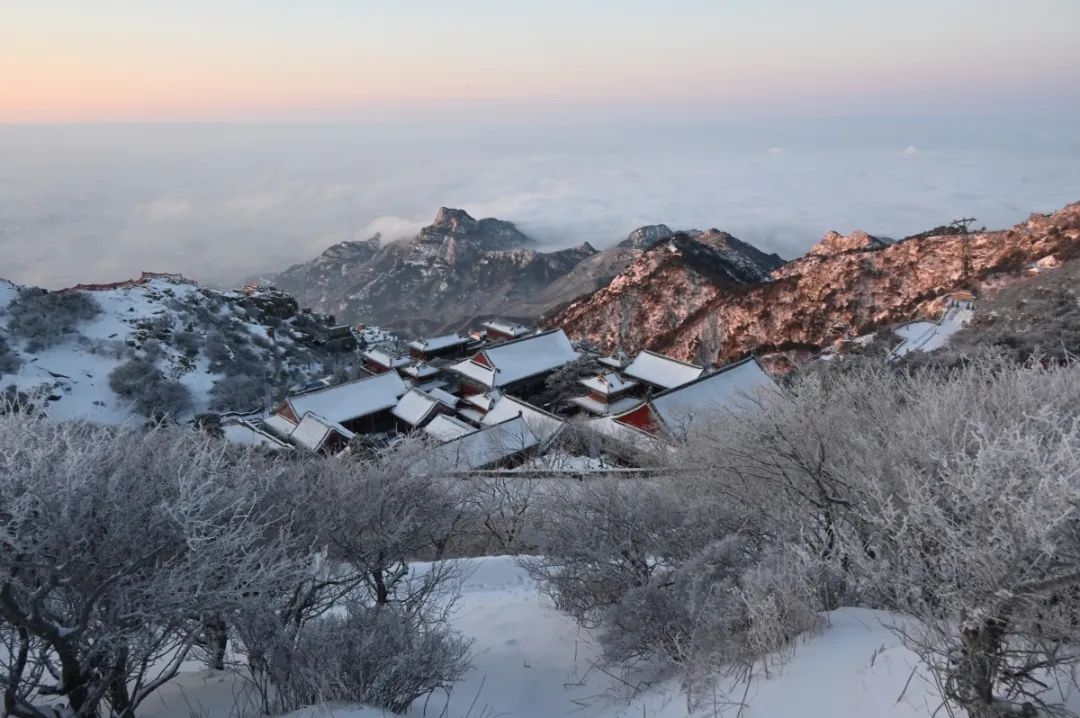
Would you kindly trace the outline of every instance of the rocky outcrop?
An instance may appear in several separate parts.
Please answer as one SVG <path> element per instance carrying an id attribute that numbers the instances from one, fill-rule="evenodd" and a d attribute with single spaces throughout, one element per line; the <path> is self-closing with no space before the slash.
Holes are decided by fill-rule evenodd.
<path id="1" fill-rule="evenodd" d="M 737 282 L 728 277 L 713 278 L 680 261 L 661 261 L 647 252 L 603 289 L 546 319 L 549 324 L 563 326 L 572 337 L 587 339 L 607 349 L 618 346 L 630 352 L 648 347 L 685 359 L 723 362 L 751 353 L 811 353 L 844 338 L 867 333 L 875 328 L 937 313 L 947 292 L 960 287 L 982 289 L 1020 277 L 1028 266 L 1051 255 L 1060 262 L 1080 254 L 1080 202 L 1049 215 L 1037 215 L 1007 231 L 921 236 L 881 246 L 868 235 L 828 236 L 822 248 L 775 270 L 769 282 Z"/>
<path id="2" fill-rule="evenodd" d="M 618 243 L 615 248 L 619 249 L 644 250 L 650 247 L 657 242 L 670 237 L 675 233 L 666 225 L 660 223 L 656 225 L 648 225 L 637 228 L 630 233 L 627 238 Z"/>
<path id="3" fill-rule="evenodd" d="M 303 306 L 334 315 L 341 321 L 371 324 L 413 335 L 459 329 L 484 316 L 498 314 L 521 320 L 534 321 L 530 300 L 598 251 L 588 245 L 547 253 L 530 248 L 536 243 L 517 229 L 512 223 L 490 218 L 476 220 L 462 209 L 440 208 L 434 220 L 411 240 L 382 244 L 375 238 L 366 242 L 335 245 L 314 260 L 260 280 L 295 295 Z"/>
<path id="4" fill-rule="evenodd" d="M 891 243 L 887 240 L 872 236 L 861 230 L 857 230 L 846 236 L 834 231 L 827 233 L 821 241 L 808 251 L 810 255 L 826 257 L 851 252 L 861 252 L 882 249 Z"/>
<path id="5" fill-rule="evenodd" d="M 602 289 L 545 319 L 545 324 L 552 326 L 563 325 L 574 337 L 587 339 L 606 348 L 620 347 L 637 349 L 649 346 L 650 338 L 675 331 L 691 319 L 698 310 L 721 296 L 769 281 L 769 271 L 783 262 L 774 255 L 767 255 L 747 244 L 717 230 L 707 232 L 677 233 L 656 243 L 633 259 L 627 268 Z"/>
<path id="6" fill-rule="evenodd" d="M 440 245 L 450 240 L 462 240 L 486 250 L 506 250 L 533 245 L 534 241 L 519 231 L 513 223 L 493 218 L 474 219 L 465 210 L 440 207 L 432 224 L 420 230 L 416 242 Z"/>

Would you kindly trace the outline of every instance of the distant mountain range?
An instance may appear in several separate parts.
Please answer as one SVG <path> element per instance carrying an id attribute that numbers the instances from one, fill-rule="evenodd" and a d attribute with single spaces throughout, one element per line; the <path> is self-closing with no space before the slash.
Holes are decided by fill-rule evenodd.
<path id="1" fill-rule="evenodd" d="M 589 245 L 543 253 L 509 221 L 471 218 L 465 211 L 442 208 L 433 223 L 409 241 L 383 243 L 379 239 L 335 245 L 312 261 L 263 280 L 281 289 L 250 287 L 241 292 L 216 291 L 170 275 L 146 275 L 137 280 L 51 293 L 0 281 L 0 387 L 37 395 L 50 415 L 120 423 L 167 399 L 177 415 L 190 416 L 207 411 L 265 409 L 287 389 L 348 369 L 355 360 L 355 337 L 338 347 L 342 321 L 389 327 L 408 337 L 464 327 L 494 315 L 563 329 L 601 351 L 649 349 L 701 363 L 725 363 L 754 352 L 774 369 L 784 370 L 828 348 L 843 351 L 849 340 L 914 319 L 937 317 L 956 289 L 991 295 L 1031 274 L 1047 272 L 1080 257 L 1080 206 L 1077 202 L 1049 215 L 1037 214 L 1008 230 L 967 232 L 944 226 L 896 241 L 859 232 L 828 234 L 804 256 L 787 263 L 717 229 L 678 232 L 664 225 L 642 226 L 612 248 L 599 252 Z M 1007 321 L 976 314 L 976 323 L 996 331 L 994 341 L 1004 346 L 1075 342 L 1052 334 L 1031 311 L 1071 312 L 1077 300 L 1071 286 L 1052 290 L 1036 287 L 1013 307 Z M 1060 270 L 1061 276 L 1078 277 L 1076 269 Z M 387 336 L 373 329 L 372 341 Z"/>
<path id="2" fill-rule="evenodd" d="M 463 329 L 480 319 L 494 316 L 534 323 L 538 317 L 606 286 L 646 250 L 662 242 L 674 242 L 693 254 L 704 273 L 738 282 L 767 282 L 770 273 L 783 263 L 779 256 L 766 254 L 718 230 L 676 233 L 663 224 L 639 228 L 616 246 L 600 252 L 587 243 L 573 248 L 549 252 L 536 251 L 534 242 L 511 223 L 493 218 L 475 219 L 461 209 L 440 208 L 433 222 L 410 240 L 385 243 L 379 237 L 331 246 L 319 257 L 257 281 L 285 290 L 305 306 L 352 323 L 366 323 L 413 335 Z"/>
<path id="3" fill-rule="evenodd" d="M 984 292 L 1018 280 L 1037 265 L 1050 266 L 1080 256 L 1080 206 L 1077 202 L 1049 215 L 1036 214 L 1009 230 L 963 233 L 948 226 L 896 241 L 856 232 L 846 236 L 831 232 L 804 256 L 772 269 L 769 281 L 747 282 L 742 277 L 708 271 L 697 247 L 685 241 L 655 244 L 640 255 L 608 285 L 546 317 L 544 324 L 563 327 L 571 337 L 586 339 L 602 348 L 619 347 L 630 352 L 646 348 L 704 362 L 726 362 L 754 352 L 771 356 L 778 368 L 842 341 L 918 317 L 934 317 L 940 314 L 949 292 L 963 288 Z"/>
<path id="4" fill-rule="evenodd" d="M 643 226 L 609 249 L 599 251 L 588 245 L 545 253 L 511 223 L 495 219 L 475 219 L 460 209 L 441 208 L 433 223 L 411 240 L 384 244 L 378 238 L 335 245 L 313 260 L 262 280 L 296 296 L 300 304 L 349 322 L 363 322 L 414 335 L 464 328 L 492 316 L 565 328 L 570 335 L 605 349 L 655 349 L 683 359 L 708 363 L 729 361 L 753 352 L 773 355 L 780 363 L 789 362 L 877 328 L 939 313 L 946 293 L 961 288 L 984 290 L 1020 276 L 1028 265 L 1050 257 L 1063 262 L 1080 252 L 1080 203 L 1047 215 L 1037 215 L 1009 230 L 965 233 L 957 226 L 942 226 L 897 241 L 859 231 L 845 235 L 831 231 L 802 257 L 786 262 L 718 229 L 675 231 L 663 224 Z"/>

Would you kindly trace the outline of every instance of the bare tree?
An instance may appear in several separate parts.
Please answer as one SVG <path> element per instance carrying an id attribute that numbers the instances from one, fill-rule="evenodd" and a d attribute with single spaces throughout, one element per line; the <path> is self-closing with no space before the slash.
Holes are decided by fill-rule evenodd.
<path id="1" fill-rule="evenodd" d="M 407 471 L 425 445 L 401 441 L 361 461 L 346 453 L 332 458 L 309 458 L 301 461 L 268 501 L 289 506 L 289 523 L 308 538 L 295 546 L 308 567 L 292 584 L 283 584 L 257 604 L 231 617 L 241 652 L 247 658 L 246 673 L 257 690 L 264 712 L 291 710 L 313 700 L 346 700 L 372 702 L 395 711 L 403 710 L 412 698 L 444 685 L 467 665 L 467 646 L 446 625 L 456 597 L 461 573 L 456 562 L 440 560 L 418 565 L 419 559 L 439 557 L 459 524 L 463 497 L 432 478 Z M 359 646 L 386 651 L 387 645 L 398 645 L 402 651 L 399 662 L 379 661 L 372 655 L 360 677 L 348 667 L 359 660 Z M 397 635 L 370 635 L 356 645 L 337 652 L 333 646 L 344 639 L 328 626 L 333 625 L 342 631 L 397 630 Z M 331 608 L 349 606 L 353 620 L 344 623 L 329 614 Z M 378 665 L 390 675 L 378 675 Z M 343 673 L 329 680 L 339 668 Z"/>
<path id="2" fill-rule="evenodd" d="M 76 424 L 56 424 L 36 417 L 0 415 L 0 627 L 9 647 L 0 664 L 6 714 L 37 718 L 52 714 L 42 703 L 59 699 L 64 711 L 75 716 L 131 716 L 150 693 L 174 676 L 199 635 L 202 615 L 235 611 L 296 569 L 277 541 L 267 539 L 267 523 L 257 510 L 259 489 L 269 466 L 252 455 L 240 456 L 204 435 L 160 430 L 140 433 Z"/>

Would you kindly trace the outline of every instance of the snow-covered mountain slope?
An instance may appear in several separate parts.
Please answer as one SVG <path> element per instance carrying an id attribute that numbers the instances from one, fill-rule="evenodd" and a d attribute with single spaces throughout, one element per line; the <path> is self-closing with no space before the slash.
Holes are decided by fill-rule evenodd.
<path id="1" fill-rule="evenodd" d="M 510 306 L 535 295 L 596 251 L 587 245 L 551 252 L 539 252 L 531 247 L 536 243 L 510 223 L 493 218 L 475 219 L 461 209 L 440 208 L 433 222 L 408 241 L 382 243 L 376 236 L 367 241 L 337 244 L 310 262 L 296 265 L 278 274 L 258 279 L 260 283 L 279 287 L 296 297 L 303 306 L 334 314 L 353 323 L 374 324 L 415 336 L 459 329 L 481 316 L 513 315 Z"/>
<path id="2" fill-rule="evenodd" d="M 283 293 L 263 290 L 248 293 L 207 289 L 177 277 L 145 274 L 141 280 L 83 287 L 49 293 L 0 281 L 0 392 L 20 393 L 56 419 L 80 419 L 117 424 L 148 414 L 154 398 L 147 395 L 165 387 L 167 397 L 177 400 L 174 418 L 181 421 L 205 411 L 250 411 L 262 408 L 291 386 L 330 372 L 338 358 L 354 350 L 327 341 L 328 318 L 300 312 L 295 301 Z M 130 370 L 124 397 L 110 387 L 110 377 L 121 367 Z"/>
<path id="3" fill-rule="evenodd" d="M 460 329 L 477 319 L 496 315 L 527 322 L 605 286 L 651 246 L 671 240 L 674 233 L 665 225 L 642 226 L 617 245 L 598 253 L 590 244 L 543 253 L 511 223 L 491 218 L 476 220 L 462 210 L 441 208 L 433 222 L 408 241 L 381 244 L 379 238 L 336 245 L 314 259 L 258 281 L 287 290 L 305 306 L 336 314 L 353 322 L 373 323 L 405 333 L 420 334 Z M 783 262 L 778 256 L 766 254 L 718 230 L 681 232 L 682 241 L 697 240 L 694 246 L 718 259 L 740 276 L 763 282 Z"/>
<path id="4" fill-rule="evenodd" d="M 420 699 L 404 714 L 412 718 L 423 716 L 537 718 L 571 715 L 586 718 L 713 718 L 738 715 L 747 718 L 861 718 L 872 716 L 907 718 L 932 716 L 940 703 L 940 694 L 889 626 L 898 622 L 895 614 L 849 607 L 825 613 L 823 630 L 798 642 L 787 661 L 756 672 L 751 680 L 721 683 L 714 702 L 709 699 L 689 710 L 686 695 L 676 679 L 636 684 L 637 679 L 617 671 L 609 675 L 598 664 L 599 649 L 588 632 L 554 609 L 512 557 L 486 557 L 463 561 L 471 572 L 452 617 L 454 627 L 473 640 L 474 666 L 448 697 L 435 694 L 428 703 Z M 244 685 L 234 674 L 208 674 L 195 662 L 142 707 L 146 718 L 187 718 L 191 715 L 234 715 L 234 701 L 243 696 Z M 293 718 L 385 718 L 389 714 L 363 706 L 331 705 L 299 711 Z M 1080 707 L 1080 695 L 1071 695 L 1070 708 Z M 623 679 L 640 689 L 633 692 Z"/>

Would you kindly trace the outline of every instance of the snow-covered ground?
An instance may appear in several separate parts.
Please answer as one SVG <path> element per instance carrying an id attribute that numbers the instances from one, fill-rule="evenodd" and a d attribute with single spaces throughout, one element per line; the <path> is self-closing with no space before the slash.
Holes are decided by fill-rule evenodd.
<path id="1" fill-rule="evenodd" d="M 913 322 L 898 328 L 895 331 L 904 341 L 894 349 L 891 355 L 895 359 L 913 351 L 921 351 L 928 352 L 945 346 L 953 335 L 971 321 L 974 313 L 974 309 L 963 307 L 952 307 L 947 310 L 939 322 Z"/>
<path id="2" fill-rule="evenodd" d="M 61 420 L 83 420 L 111 424 L 142 421 L 129 402 L 116 395 L 109 386 L 109 372 L 134 357 L 147 339 L 161 333 L 153 327 L 157 322 L 168 328 L 158 346 L 157 366 L 166 377 L 177 380 L 190 391 L 193 407 L 181 420 L 209 409 L 212 388 L 226 375 L 211 371 L 205 345 L 208 332 L 226 329 L 245 337 L 266 366 L 273 365 L 270 347 L 304 377 L 320 373 L 325 352 L 315 350 L 279 328 L 277 335 L 271 335 L 265 323 L 269 318 L 253 307 L 250 311 L 242 306 L 243 293 L 204 289 L 190 282 L 162 277 L 145 281 L 92 290 L 86 293 L 102 310 L 94 317 L 78 324 L 71 333 L 52 346 L 33 352 L 24 343 L 9 336 L 10 349 L 17 351 L 22 364 L 15 372 L 0 375 L 0 390 L 13 386 L 30 395 L 48 399 L 44 406 L 49 417 Z M 0 335 L 5 334 L 6 308 L 17 296 L 20 288 L 0 279 Z M 193 359 L 171 338 L 191 326 L 201 349 Z M 371 327 L 364 336 L 381 337 L 387 333 Z"/>
<path id="3" fill-rule="evenodd" d="M 91 292 L 102 311 L 97 316 L 78 326 L 78 333 L 53 346 L 33 354 L 22 353 L 26 360 L 17 373 L 0 376 L 0 387 L 14 385 L 21 390 L 31 392 L 44 386 L 50 387 L 49 416 L 59 420 L 87 420 L 101 423 L 116 424 L 138 420 L 128 403 L 113 393 L 108 384 L 108 374 L 126 359 L 110 349 L 111 342 L 121 347 L 135 331 L 137 322 L 162 314 L 165 310 L 159 299 L 166 289 L 179 300 L 198 290 L 194 285 L 155 280 L 144 285 Z M 204 371 L 194 371 L 180 379 L 192 389 L 198 408 L 204 408 L 214 377 L 206 375 Z M 0 292 L 0 310 L 15 298 L 15 292 Z"/>
<path id="4" fill-rule="evenodd" d="M 406 715 L 454 718 L 550 718 L 569 715 L 590 718 L 686 718 L 690 716 L 741 716 L 745 718 L 911 718 L 932 715 L 940 700 L 934 688 L 916 669 L 917 660 L 884 624 L 894 619 L 890 614 L 864 609 L 843 609 L 827 614 L 825 629 L 797 645 L 789 661 L 746 682 L 738 682 L 691 712 L 677 679 L 662 680 L 633 693 L 619 677 L 608 676 L 597 664 L 598 648 L 591 635 L 552 607 L 512 557 L 490 557 L 467 560 L 470 573 L 453 617 L 455 628 L 474 640 L 474 666 L 448 697 L 436 695 L 429 702 L 418 701 Z M 139 714 L 148 718 L 243 715 L 232 707 L 238 698 L 242 704 L 243 683 L 228 674 L 209 675 L 194 664 L 143 707 Z M 384 711 L 357 706 L 333 705 L 301 710 L 292 718 L 385 718 Z"/>

